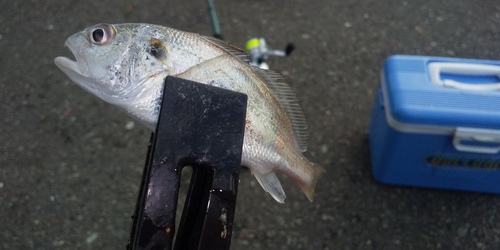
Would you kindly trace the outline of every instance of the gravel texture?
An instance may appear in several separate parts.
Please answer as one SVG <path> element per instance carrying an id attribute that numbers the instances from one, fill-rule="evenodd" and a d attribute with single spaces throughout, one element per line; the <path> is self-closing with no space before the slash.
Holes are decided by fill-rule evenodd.
<path id="1" fill-rule="evenodd" d="M 283 48 L 287 42 L 293 42 L 297 48 L 289 58 L 273 58 L 268 62 L 271 68 L 283 74 L 298 94 L 309 120 L 311 137 L 307 157 L 323 166 L 327 171 L 319 181 L 314 203 L 310 203 L 293 182 L 281 177 L 287 196 L 286 205 L 279 204 L 263 191 L 248 171 L 242 171 L 232 249 L 498 249 L 500 238 L 499 195 L 387 186 L 376 183 L 372 177 L 367 140 L 367 127 L 383 61 L 392 54 L 412 54 L 487 59 L 498 59 L 500 50 L 500 2 L 491 0 L 479 1 L 399 1 L 395 0 L 375 1 L 337 0 L 301 1 L 215 0 L 224 40 L 241 47 L 251 36 L 265 37 L 270 47 Z M 165 25 L 211 36 L 211 29 L 205 1 L 114 0 L 82 1 L 30 0 L 3 0 L 0 5 L 0 249 L 124 249 L 128 240 L 131 220 L 140 183 L 150 132 L 126 115 L 74 85 L 53 63 L 55 56 L 71 54 L 62 45 L 68 36 L 95 23 L 147 22 Z"/>

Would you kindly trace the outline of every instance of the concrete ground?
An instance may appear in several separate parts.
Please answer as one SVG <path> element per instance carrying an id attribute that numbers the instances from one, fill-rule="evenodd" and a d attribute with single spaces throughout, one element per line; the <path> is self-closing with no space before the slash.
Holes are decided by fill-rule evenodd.
<path id="1" fill-rule="evenodd" d="M 286 205 L 278 204 L 262 190 L 248 171 L 242 171 L 232 249 L 497 249 L 500 242 L 500 196 L 488 194 L 388 186 L 377 183 L 371 175 L 367 130 L 382 63 L 389 56 L 395 54 L 411 54 L 486 59 L 498 59 L 500 50 L 500 1 L 395 1 L 320 0 L 316 1 L 240 1 L 220 0 L 215 3 L 225 41 L 241 47 L 250 37 L 265 37 L 270 47 L 281 48 L 291 41 L 297 48 L 289 58 L 272 58 L 269 63 L 272 69 L 283 74 L 301 99 L 310 127 L 309 159 L 322 165 L 327 170 L 319 181 L 314 202 L 310 203 L 293 182 L 281 175 L 287 196 Z M 95 23 L 143 22 L 160 24 L 207 35 L 212 35 L 205 1 L 130 0 L 70 1 L 45 0 L 17 1 L 0 1 L 0 249 L 124 249 L 127 242 L 150 134 L 147 129 L 110 105 L 87 93 L 71 82 L 53 63 L 55 56 L 71 54 L 62 44 L 68 36 Z"/>

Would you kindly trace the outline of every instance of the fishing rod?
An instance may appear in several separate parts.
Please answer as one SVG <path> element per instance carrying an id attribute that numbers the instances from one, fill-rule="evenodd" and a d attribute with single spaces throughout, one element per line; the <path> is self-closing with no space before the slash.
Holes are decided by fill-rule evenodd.
<path id="1" fill-rule="evenodd" d="M 285 50 L 272 50 L 268 48 L 266 42 L 264 38 L 253 38 L 248 40 L 245 46 L 245 50 L 249 53 L 250 63 L 251 65 L 259 67 L 263 69 L 269 69 L 269 67 L 265 61 L 267 60 L 269 56 L 275 56 L 284 57 L 289 56 L 294 49 L 293 43 L 288 43 Z M 214 34 L 213 36 L 219 39 L 223 39 L 216 12 L 214 4 L 212 0 L 206 0 L 208 8 L 212 29 Z"/>
<path id="2" fill-rule="evenodd" d="M 223 39 L 220 28 L 214 4 L 212 0 L 206 0 L 206 1 L 208 8 L 211 24 L 214 35 L 212 35 L 216 38 L 223 40 Z"/>
<path id="3" fill-rule="evenodd" d="M 284 57 L 289 56 L 292 51 L 293 51 L 295 47 L 292 43 L 288 43 L 285 50 L 275 50 L 269 49 L 264 38 L 253 38 L 248 40 L 245 46 L 245 50 L 249 53 L 250 61 L 251 65 L 259 67 L 263 69 L 269 69 L 269 65 L 265 62 L 269 56 L 275 56 Z"/>

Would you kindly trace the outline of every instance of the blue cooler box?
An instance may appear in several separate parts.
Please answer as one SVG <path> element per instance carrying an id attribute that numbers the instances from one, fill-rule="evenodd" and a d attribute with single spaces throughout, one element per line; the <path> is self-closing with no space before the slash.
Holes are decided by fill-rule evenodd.
<path id="1" fill-rule="evenodd" d="M 370 149 L 373 175 L 377 181 L 388 184 L 405 185 L 496 193 L 500 192 L 500 61 L 495 61 L 449 58 L 396 55 L 388 58 L 384 64 L 379 91 L 373 108 L 369 130 Z"/>

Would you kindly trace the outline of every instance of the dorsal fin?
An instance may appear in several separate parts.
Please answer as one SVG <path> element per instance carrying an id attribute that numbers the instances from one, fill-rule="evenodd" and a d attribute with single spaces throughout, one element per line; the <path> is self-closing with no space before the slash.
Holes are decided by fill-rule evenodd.
<path id="1" fill-rule="evenodd" d="M 257 67 L 252 67 L 252 69 L 256 74 L 273 92 L 285 110 L 289 117 L 299 146 L 302 152 L 306 151 L 308 142 L 307 121 L 304 113 L 300 105 L 297 96 L 289 85 L 282 80 L 284 80 L 282 76 L 275 72 L 270 70 L 264 70 Z"/>
<path id="2" fill-rule="evenodd" d="M 285 110 L 289 117 L 299 146 L 302 152 L 307 150 L 308 136 L 307 127 L 308 129 L 307 121 L 303 111 L 294 92 L 289 85 L 283 82 L 283 77 L 274 71 L 260 69 L 260 68 L 251 66 L 253 71 L 273 92 Z M 248 63 L 249 59 L 247 52 L 216 38 L 207 36 L 199 36 L 202 38 L 225 51 L 243 62 Z"/>
<path id="3" fill-rule="evenodd" d="M 243 50 L 214 37 L 204 36 L 199 35 L 201 36 L 200 37 L 211 43 L 216 46 L 227 52 L 240 60 L 244 62 L 249 62 L 249 57 L 246 51 Z"/>

